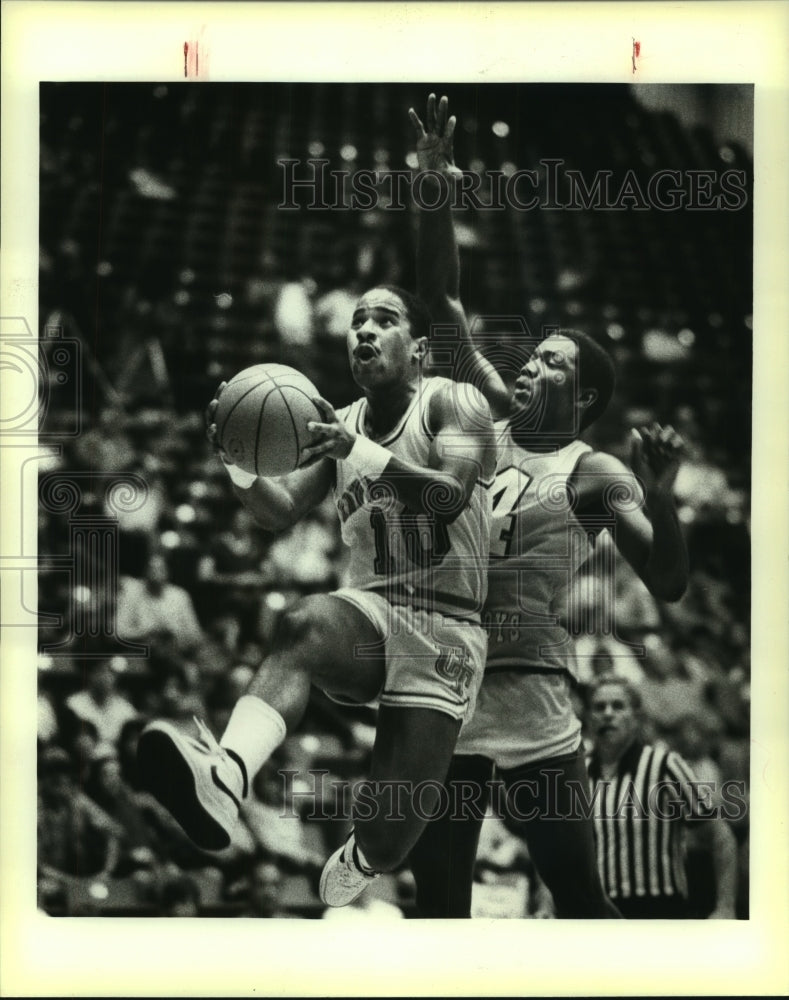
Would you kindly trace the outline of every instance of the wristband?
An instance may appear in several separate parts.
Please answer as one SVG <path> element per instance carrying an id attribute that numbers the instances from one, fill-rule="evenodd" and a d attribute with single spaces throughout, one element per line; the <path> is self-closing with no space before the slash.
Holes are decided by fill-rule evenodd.
<path id="1" fill-rule="evenodd" d="M 392 456 L 388 450 L 376 443 L 358 434 L 352 448 L 345 460 L 359 472 L 370 478 L 375 479 L 380 477 Z"/>
<path id="2" fill-rule="evenodd" d="M 249 489 L 258 478 L 255 474 L 249 473 L 232 463 L 226 462 L 223 458 L 222 460 L 225 468 L 232 482 L 241 489 Z"/>

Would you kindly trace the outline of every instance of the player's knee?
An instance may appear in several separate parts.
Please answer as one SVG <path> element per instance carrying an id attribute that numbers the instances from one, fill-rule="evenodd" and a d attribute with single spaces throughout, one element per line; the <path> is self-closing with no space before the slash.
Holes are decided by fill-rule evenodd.
<path id="1" fill-rule="evenodd" d="M 277 647 L 291 646 L 307 637 L 309 630 L 309 621 L 299 603 L 291 608 L 287 609 L 278 619 L 276 631 L 274 637 L 274 642 Z"/>
<path id="2" fill-rule="evenodd" d="M 320 601 L 311 597 L 306 597 L 281 614 L 273 641 L 278 648 L 288 648 L 301 644 L 318 646 L 329 640 L 328 620 Z"/>

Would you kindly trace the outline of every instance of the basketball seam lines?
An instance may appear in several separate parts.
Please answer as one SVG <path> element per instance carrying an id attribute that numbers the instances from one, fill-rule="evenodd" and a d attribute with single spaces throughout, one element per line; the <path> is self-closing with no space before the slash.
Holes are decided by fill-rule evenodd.
<path id="1" fill-rule="evenodd" d="M 237 399 L 230 408 L 222 424 L 222 428 L 219 432 L 220 438 L 224 439 L 224 431 L 233 413 L 243 400 L 257 388 L 261 385 L 265 384 L 265 382 L 258 382 Z M 223 441 L 221 439 L 219 443 L 220 447 L 224 447 Z M 265 398 L 263 404 L 265 407 Z"/>
<path id="2" fill-rule="evenodd" d="M 258 419 L 255 439 L 254 456 L 254 467 L 256 475 L 260 475 L 259 470 L 259 445 L 266 404 L 273 391 L 270 389 L 266 394 L 262 402 L 260 413 Z"/>
<path id="3" fill-rule="evenodd" d="M 279 386 L 278 387 L 282 400 L 286 408 L 292 424 L 294 436 L 296 444 L 296 456 L 295 467 L 298 468 L 301 449 L 301 443 L 296 423 L 286 397 Z M 303 393 L 307 399 L 306 393 Z"/>

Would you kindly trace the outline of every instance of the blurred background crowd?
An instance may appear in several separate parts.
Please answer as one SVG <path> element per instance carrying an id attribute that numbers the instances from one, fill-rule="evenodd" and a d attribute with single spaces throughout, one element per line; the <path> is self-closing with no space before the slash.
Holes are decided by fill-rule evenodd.
<path id="1" fill-rule="evenodd" d="M 314 890 L 321 865 L 349 828 L 341 792 L 364 774 L 375 728 L 371 710 L 343 711 L 316 692 L 303 724 L 257 779 L 236 840 L 222 855 L 203 855 L 138 786 L 134 752 L 137 735 L 150 717 L 204 718 L 216 735 L 268 646 L 280 612 L 301 594 L 331 589 L 343 578 L 344 556 L 330 501 L 282 537 L 257 528 L 233 498 L 226 475 L 204 438 L 203 411 L 219 382 L 251 363 L 280 360 L 304 371 L 337 407 L 355 398 L 344 345 L 348 316 L 359 292 L 380 281 L 414 287 L 415 214 L 387 201 L 387 185 L 367 212 L 315 206 L 309 189 L 296 191 L 297 208 L 283 211 L 283 158 L 298 159 L 297 176 L 312 177 L 307 159 L 327 159 L 331 170 L 407 170 L 415 166 L 407 107 L 423 108 L 426 86 L 66 84 L 41 86 L 40 227 L 40 327 L 45 363 L 43 438 L 60 446 L 42 466 L 42 476 L 80 476 L 80 519 L 104 525 L 109 547 L 74 552 L 73 513 L 42 502 L 39 517 L 39 906 L 56 914 L 323 916 Z M 648 180 L 657 170 L 743 172 L 747 200 L 739 210 L 458 210 L 464 299 L 483 347 L 494 356 L 522 351 L 524 322 L 534 337 L 548 325 L 579 327 L 606 344 L 619 368 L 616 398 L 587 440 L 627 459 L 629 428 L 652 419 L 675 426 L 689 446 L 676 490 L 693 566 L 688 594 L 675 606 L 656 603 L 625 564 L 615 564 L 615 630 L 582 636 L 578 645 L 578 711 L 583 717 L 585 684 L 604 671 L 620 672 L 640 686 L 646 712 L 644 736 L 676 747 L 705 781 L 748 780 L 750 543 L 749 536 L 752 255 L 750 89 L 741 87 L 457 86 L 448 91 L 458 122 L 455 159 L 465 170 L 504 172 L 534 168 L 546 184 L 541 159 L 556 158 L 591 181 L 598 169 Z M 478 915 L 536 916 L 542 909 L 523 845 L 493 817 L 480 846 Z M 413 884 L 406 871 L 386 878 L 339 917 L 413 915 Z M 109 508 L 104 482 L 127 474 L 146 484 L 144 502 Z M 602 600 L 597 560 L 576 580 L 575 605 L 591 612 Z M 748 816 L 734 825 L 741 851 L 740 916 L 747 908 Z M 709 890 L 704 858 L 696 859 L 693 887 L 703 911 Z M 94 563 L 117 565 L 117 584 L 106 584 Z M 101 620 L 106 635 L 92 635 L 85 622 Z M 75 575 L 57 557 L 83 560 Z"/>

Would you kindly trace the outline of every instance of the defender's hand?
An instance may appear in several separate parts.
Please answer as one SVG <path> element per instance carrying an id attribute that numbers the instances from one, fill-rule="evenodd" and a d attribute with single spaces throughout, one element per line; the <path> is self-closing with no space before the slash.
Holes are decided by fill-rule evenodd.
<path id="1" fill-rule="evenodd" d="M 631 467 L 643 482 L 649 496 L 650 492 L 672 493 L 674 485 L 685 450 L 684 440 L 671 426 L 663 427 L 657 423 L 652 424 L 632 431 L 633 438 L 631 448 Z"/>
<path id="2" fill-rule="evenodd" d="M 313 401 L 323 415 L 323 421 L 309 421 L 306 428 L 315 435 L 312 444 L 302 449 L 299 468 L 304 468 L 325 457 L 336 459 L 346 458 L 352 448 L 356 438 L 337 417 L 332 405 L 321 397 L 315 397 Z"/>
<path id="3" fill-rule="evenodd" d="M 437 172 L 450 180 L 462 176 L 462 171 L 454 164 L 453 145 L 453 138 L 456 122 L 456 116 L 448 116 L 448 97 L 442 96 L 437 106 L 435 94 L 430 94 L 427 103 L 426 118 L 426 128 L 412 107 L 408 113 L 415 130 L 417 156 L 420 170 Z"/>

